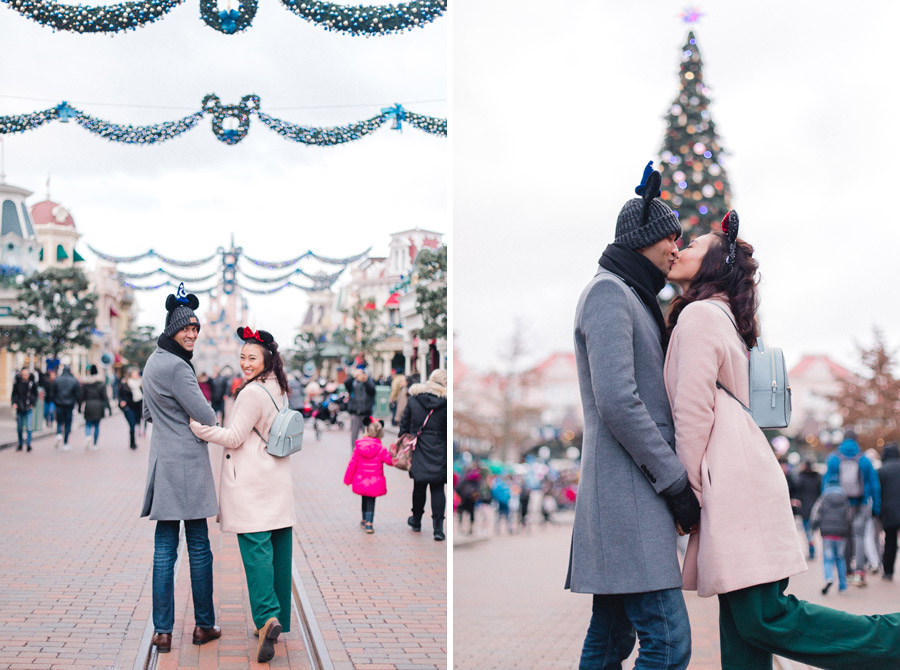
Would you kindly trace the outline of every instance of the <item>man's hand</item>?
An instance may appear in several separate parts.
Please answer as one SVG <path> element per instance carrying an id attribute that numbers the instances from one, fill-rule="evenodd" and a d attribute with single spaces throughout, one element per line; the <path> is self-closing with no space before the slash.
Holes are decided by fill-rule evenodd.
<path id="1" fill-rule="evenodd" d="M 13 411 L 17 411 L 17 404 L 15 403 L 13 403 L 12 406 Z"/>
<path id="2" fill-rule="evenodd" d="M 680 535 L 695 532 L 695 527 L 699 527 L 700 515 L 700 506 L 694 493 L 689 484 L 685 483 L 685 487 L 678 492 L 664 497 L 673 515 L 676 524 L 676 528 Z M 682 529 L 688 529 L 687 533 Z"/>

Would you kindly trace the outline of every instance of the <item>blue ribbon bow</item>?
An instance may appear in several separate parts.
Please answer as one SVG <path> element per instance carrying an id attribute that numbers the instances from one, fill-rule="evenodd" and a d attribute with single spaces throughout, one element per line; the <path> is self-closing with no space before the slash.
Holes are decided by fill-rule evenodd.
<path id="1" fill-rule="evenodd" d="M 394 117 L 394 124 L 391 129 L 402 130 L 402 126 L 401 122 L 406 120 L 407 116 L 404 108 L 398 102 L 392 107 L 382 108 L 381 111 L 385 116 L 389 118 Z"/>
<path id="2" fill-rule="evenodd" d="M 59 114 L 59 120 L 62 122 L 67 123 L 71 117 L 72 118 L 76 115 L 76 111 L 72 107 L 71 108 L 65 100 L 55 107 Z"/>
<path id="3" fill-rule="evenodd" d="M 237 19 L 240 18 L 241 14 L 238 10 L 231 9 L 233 10 L 226 10 L 220 11 L 218 15 L 221 23 L 221 28 L 224 33 L 229 34 L 233 34 L 237 29 Z"/>

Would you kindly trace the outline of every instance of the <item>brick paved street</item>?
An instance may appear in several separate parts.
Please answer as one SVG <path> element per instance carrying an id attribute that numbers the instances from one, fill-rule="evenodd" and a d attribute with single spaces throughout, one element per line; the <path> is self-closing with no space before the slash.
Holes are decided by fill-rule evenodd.
<path id="1" fill-rule="evenodd" d="M 577 667 L 581 648 L 590 617 L 591 599 L 589 595 L 573 594 L 563 589 L 567 566 L 571 522 L 550 526 L 536 525 L 525 534 L 495 537 L 455 548 L 453 593 L 454 611 L 454 667 L 459 670 L 499 670 L 509 668 L 551 670 L 570 670 Z M 809 601 L 857 613 L 885 613 L 900 610 L 900 584 L 872 577 L 867 588 L 852 588 L 844 594 L 821 595 L 819 591 L 823 581 L 821 560 L 811 561 L 808 572 L 791 579 L 789 592 Z M 718 604 L 716 598 L 699 598 L 693 593 L 685 593 L 692 626 L 693 650 L 691 670 L 713 670 L 721 667 L 718 650 Z M 782 667 L 800 670 L 806 666 L 793 662 Z M 631 669 L 635 655 L 624 666 Z"/>
<path id="2" fill-rule="evenodd" d="M 301 555 L 294 557 L 309 592 L 318 589 L 317 618 L 325 636 L 347 648 L 342 653 L 338 645 L 332 655 L 338 670 L 351 668 L 374 670 L 429 670 L 446 668 L 447 612 L 447 562 L 448 542 L 434 542 L 431 531 L 429 498 L 421 533 L 413 533 L 406 523 L 411 507 L 412 480 L 402 471 L 387 467 L 388 495 L 377 499 L 374 521 L 375 533 L 367 536 L 360 528 L 360 499 L 341 483 L 350 454 L 349 432 L 325 432 L 319 444 L 309 434 L 305 440 L 302 458 L 295 460 L 295 484 L 298 518 L 296 533 Z"/>
<path id="3" fill-rule="evenodd" d="M 0 529 L 6 541 L 0 546 L 0 668 L 132 668 L 150 612 L 150 575 L 153 523 L 139 518 L 147 461 L 147 441 L 135 453 L 128 449 L 125 419 L 118 413 L 101 424 L 100 451 L 84 451 L 82 432 L 73 432 L 71 452 L 57 452 L 50 437 L 35 440 L 33 453 L 0 450 Z M 359 531 L 359 499 L 341 482 L 350 451 L 348 433 L 335 431 L 316 442 L 310 431 L 301 454 L 293 458 L 298 517 L 293 557 L 336 670 L 359 668 L 371 670 L 438 670 L 446 667 L 446 542 L 434 542 L 430 532 L 412 533 L 406 525 L 412 484 L 405 473 L 392 469 L 387 473 L 389 494 L 377 501 L 374 536 Z M 255 668 L 256 641 L 235 534 L 220 534 L 217 524 L 210 522 L 210 536 L 215 559 L 215 602 L 219 621 L 225 631 L 222 640 L 199 647 L 190 644 L 193 617 L 186 555 L 176 581 L 176 618 L 172 653 L 159 656 L 159 668 Z M 270 667 L 305 669 L 310 666 L 296 617 L 290 633 L 283 636 Z M 218 447 L 210 447 L 213 464 L 219 463 Z"/>
<path id="4" fill-rule="evenodd" d="M 52 436 L 34 440 L 32 453 L 0 450 L 0 534 L 4 539 L 0 553 L 0 667 L 85 668 L 90 667 L 131 668 L 149 613 L 149 564 L 153 526 L 139 517 L 147 458 L 146 446 L 134 452 L 127 448 L 127 431 L 124 418 L 120 414 L 101 423 L 100 451 L 85 451 L 83 432 L 73 428 L 69 452 L 56 451 Z"/>

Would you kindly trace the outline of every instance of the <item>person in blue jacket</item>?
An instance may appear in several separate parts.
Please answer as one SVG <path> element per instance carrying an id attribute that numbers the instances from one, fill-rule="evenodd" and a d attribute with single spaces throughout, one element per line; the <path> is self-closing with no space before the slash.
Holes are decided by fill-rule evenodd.
<path id="1" fill-rule="evenodd" d="M 849 501 L 852 516 L 851 523 L 852 554 L 856 569 L 850 582 L 856 586 L 865 586 L 865 567 L 866 563 L 865 546 L 865 534 L 868 521 L 871 517 L 880 515 L 881 495 L 879 479 L 872 463 L 866 456 L 861 454 L 857 434 L 851 430 L 847 430 L 837 450 L 828 457 L 827 468 L 823 481 L 827 481 L 832 477 L 836 477 Z"/>

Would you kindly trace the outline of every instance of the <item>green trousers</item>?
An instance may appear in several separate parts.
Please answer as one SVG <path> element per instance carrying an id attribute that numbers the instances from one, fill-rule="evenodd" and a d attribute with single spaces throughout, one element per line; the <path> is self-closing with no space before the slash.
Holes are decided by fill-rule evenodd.
<path id="1" fill-rule="evenodd" d="M 271 617 L 276 617 L 281 625 L 283 632 L 289 632 L 291 619 L 292 531 L 291 527 L 268 531 L 238 534 L 238 541 L 247 580 L 252 617 L 257 628 L 261 629 Z"/>
<path id="2" fill-rule="evenodd" d="M 723 670 L 770 670 L 773 666 L 773 653 L 817 668 L 847 670 L 900 670 L 900 613 L 881 615 L 855 615 L 810 603 L 784 594 L 789 579 L 777 581 L 719 595 L 720 642 Z"/>

